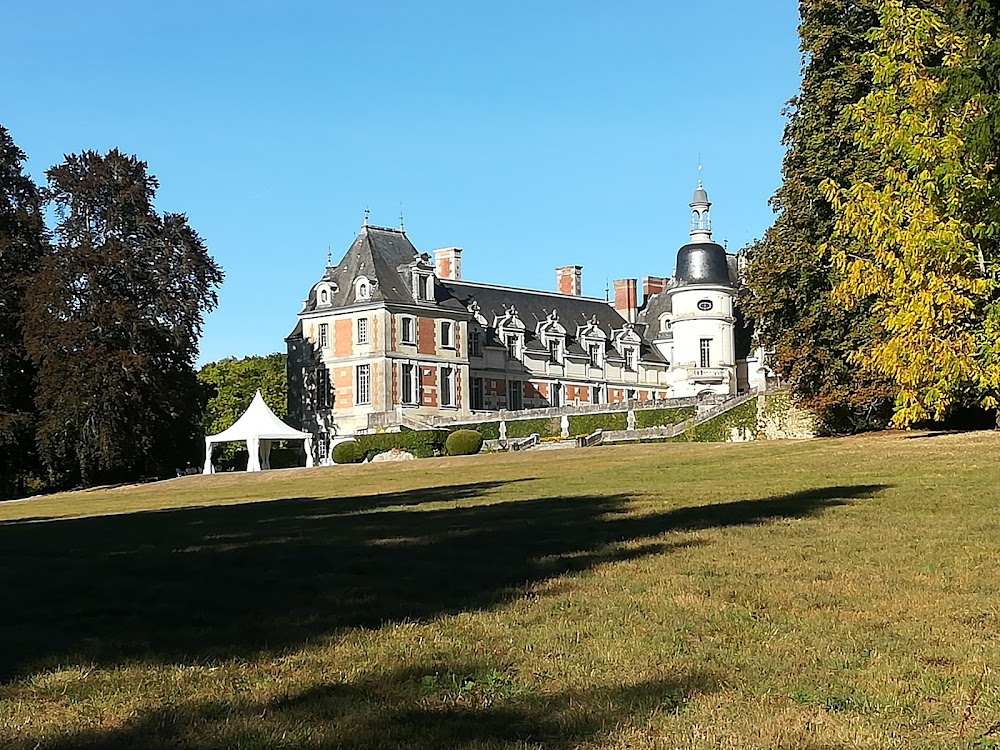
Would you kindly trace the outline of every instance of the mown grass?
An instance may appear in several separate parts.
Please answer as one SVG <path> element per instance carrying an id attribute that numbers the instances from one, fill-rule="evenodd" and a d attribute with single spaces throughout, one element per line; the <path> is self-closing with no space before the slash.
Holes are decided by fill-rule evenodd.
<path id="1" fill-rule="evenodd" d="M 156 485 L 75 493 L 0 505 L 0 746 L 18 748 L 382 748 L 887 748 L 991 747 L 1000 722 L 1000 676 L 986 670 L 1000 667 L 1000 581 L 996 569 L 1000 549 L 999 434 L 879 435 L 852 439 L 739 445 L 657 444 L 212 477 L 191 477 Z"/>

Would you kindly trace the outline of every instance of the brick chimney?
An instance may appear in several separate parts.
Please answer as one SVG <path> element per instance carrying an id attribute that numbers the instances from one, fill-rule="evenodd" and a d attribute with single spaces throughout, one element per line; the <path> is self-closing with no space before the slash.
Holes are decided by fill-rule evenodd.
<path id="1" fill-rule="evenodd" d="M 461 280 L 461 268 L 462 248 L 453 247 L 434 250 L 436 273 L 437 277 L 441 279 Z"/>
<path id="2" fill-rule="evenodd" d="M 621 279 L 613 281 L 614 289 L 614 307 L 628 322 L 632 323 L 636 322 L 638 305 L 637 300 L 637 283 L 636 279 Z"/>
<path id="3" fill-rule="evenodd" d="M 556 269 L 557 281 L 557 291 L 562 294 L 572 296 L 582 296 L 582 266 L 574 265 L 562 267 Z"/>
<path id="4" fill-rule="evenodd" d="M 644 306 L 650 297 L 662 291 L 666 288 L 669 279 L 661 277 L 644 276 L 643 279 L 643 297 L 642 302 Z"/>

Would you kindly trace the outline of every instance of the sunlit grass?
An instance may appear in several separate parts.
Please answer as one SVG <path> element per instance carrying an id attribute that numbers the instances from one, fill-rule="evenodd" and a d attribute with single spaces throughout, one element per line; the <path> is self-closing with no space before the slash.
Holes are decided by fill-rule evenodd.
<path id="1" fill-rule="evenodd" d="M 0 747 L 301 747 L 928 748 L 991 747 L 1000 717 L 1000 677 L 983 671 L 1000 665 L 998 434 L 976 433 L 927 437 L 884 435 L 839 440 L 731 445 L 663 444 L 180 479 L 161 484 L 66 494 L 0 506 Z"/>

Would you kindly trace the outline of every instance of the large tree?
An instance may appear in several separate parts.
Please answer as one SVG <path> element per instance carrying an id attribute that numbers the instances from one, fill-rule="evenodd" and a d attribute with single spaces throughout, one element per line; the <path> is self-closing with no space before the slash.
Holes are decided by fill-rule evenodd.
<path id="1" fill-rule="evenodd" d="M 205 434 L 215 434 L 231 426 L 243 413 L 249 405 L 256 391 L 260 390 L 265 401 L 278 417 L 284 418 L 287 411 L 287 393 L 286 354 L 275 353 L 267 356 L 251 356 L 240 359 L 229 358 L 204 365 L 198 373 L 199 380 L 209 389 L 210 393 L 202 423 Z"/>
<path id="2" fill-rule="evenodd" d="M 34 182 L 23 172 L 24 154 L 14 143 L 7 129 L 0 125 L 0 499 L 22 491 L 25 478 L 35 466 L 34 369 L 27 355 L 22 334 L 22 313 L 26 286 L 35 271 L 45 243 L 45 234 L 40 193 Z"/>
<path id="3" fill-rule="evenodd" d="M 62 164 L 48 170 L 48 194 L 58 218 L 50 251 L 43 258 L 30 288 L 26 314 L 26 339 L 29 353 L 38 370 L 39 450 L 51 474 L 65 481 L 86 483 L 164 473 L 186 461 L 198 428 L 200 391 L 194 368 L 204 313 L 214 307 L 222 273 L 210 257 L 203 242 L 182 214 L 155 212 L 153 202 L 158 184 L 142 161 L 114 150 L 104 155 L 91 151 L 67 156 Z"/>
<path id="4" fill-rule="evenodd" d="M 942 419 L 958 406 L 972 403 L 1000 407 L 1000 270 L 997 265 L 998 211 L 997 144 L 988 136 L 996 134 L 998 48 L 990 33 L 996 33 L 998 11 L 993 3 L 962 0 L 917 3 L 900 0 L 878 0 L 880 24 L 873 36 L 875 49 L 868 59 L 873 89 L 848 112 L 858 152 L 878 169 L 880 180 L 828 181 L 823 188 L 838 211 L 837 237 L 861 249 L 846 253 L 845 243 L 833 242 L 829 251 L 841 274 L 834 294 L 850 310 L 871 309 L 883 335 L 869 348 L 855 351 L 853 363 L 892 379 L 899 387 L 893 422 L 904 427 L 925 419 Z"/>
<path id="5" fill-rule="evenodd" d="M 815 412 L 828 431 L 846 432 L 884 425 L 895 391 L 884 377 L 859 368 L 849 360 L 850 353 L 866 346 L 878 333 L 865 309 L 846 311 L 831 298 L 837 272 L 816 250 L 834 237 L 835 214 L 828 200 L 821 194 L 820 185 L 828 178 L 849 182 L 867 171 L 844 115 L 845 109 L 866 95 L 871 82 L 862 59 L 872 46 L 867 34 L 878 23 L 873 0 L 801 0 L 799 34 L 803 61 L 801 91 L 789 104 L 783 142 L 787 148 L 783 164 L 783 183 L 771 200 L 777 220 L 751 249 L 743 303 L 753 323 L 758 343 L 773 350 L 776 370 L 793 388 L 801 403 Z"/>

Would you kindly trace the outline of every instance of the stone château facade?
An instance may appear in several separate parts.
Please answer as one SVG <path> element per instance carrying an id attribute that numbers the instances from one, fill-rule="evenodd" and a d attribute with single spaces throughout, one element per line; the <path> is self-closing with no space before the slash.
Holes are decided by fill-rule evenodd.
<path id="1" fill-rule="evenodd" d="M 415 248 L 403 230 L 364 225 L 344 257 L 313 286 L 288 339 L 289 416 L 295 425 L 313 433 L 321 461 L 333 436 L 367 432 L 388 422 L 414 423 L 431 416 L 466 417 L 478 411 L 515 410 L 576 404 L 605 404 L 714 394 L 733 395 L 762 385 L 763 369 L 758 357 L 749 357 L 749 339 L 737 312 L 738 259 L 711 239 L 710 203 L 700 181 L 691 204 L 691 241 L 679 249 L 674 277 L 644 277 L 641 302 L 636 279 L 614 281 L 614 302 L 581 296 L 581 266 L 557 268 L 557 292 L 522 289 L 462 280 L 460 247 L 435 250 L 433 259 Z"/>

